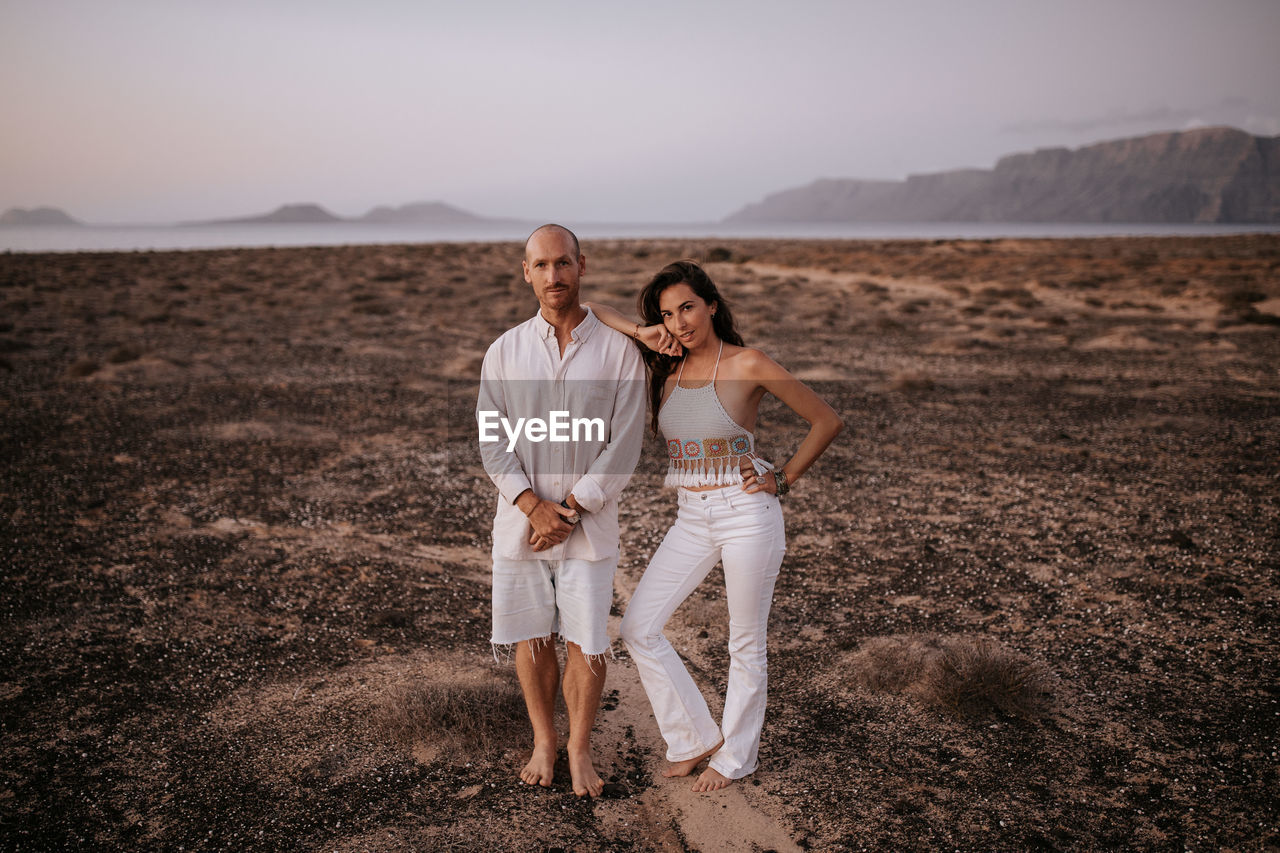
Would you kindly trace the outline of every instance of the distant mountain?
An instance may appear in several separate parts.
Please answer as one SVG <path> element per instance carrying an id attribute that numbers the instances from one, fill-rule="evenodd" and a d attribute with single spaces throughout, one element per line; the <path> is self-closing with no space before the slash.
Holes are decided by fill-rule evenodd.
<path id="1" fill-rule="evenodd" d="M 322 224 L 342 222 L 361 222 L 373 224 L 468 224 L 486 222 L 504 222 L 509 221 L 478 216 L 443 202 L 435 201 L 412 203 L 398 207 L 376 206 L 362 217 L 354 218 L 338 217 L 317 204 L 297 204 L 283 205 L 270 213 L 254 216 L 181 223 L 194 226 L 240 224 Z"/>
<path id="2" fill-rule="evenodd" d="M 0 215 L 0 226 L 77 226 L 82 224 L 60 209 L 48 207 L 39 207 L 30 209 L 18 208 L 10 208 Z"/>
<path id="3" fill-rule="evenodd" d="M 316 224 L 335 223 L 345 221 L 316 204 L 305 203 L 283 205 L 270 213 L 254 216 L 182 223 L 186 225 L 273 224 Z"/>
<path id="4" fill-rule="evenodd" d="M 1167 133 L 1100 143 L 1078 149 L 1056 148 L 1006 156 L 991 170 L 971 169 L 910 176 L 904 181 L 818 180 L 808 186 L 780 191 L 725 218 L 725 222 L 946 222 L 1280 223 L 1280 137 L 1259 137 L 1231 128 L 1219 127 Z"/>
<path id="5" fill-rule="evenodd" d="M 380 224 L 436 224 L 485 222 L 489 220 L 439 201 L 410 203 L 397 208 L 385 206 L 375 207 L 358 220 Z"/>

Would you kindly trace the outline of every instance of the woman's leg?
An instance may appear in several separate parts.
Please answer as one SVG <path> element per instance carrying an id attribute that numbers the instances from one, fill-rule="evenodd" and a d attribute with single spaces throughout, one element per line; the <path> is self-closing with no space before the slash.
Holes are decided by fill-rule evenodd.
<path id="1" fill-rule="evenodd" d="M 675 610 L 701 582 L 720 557 L 705 530 L 697 508 L 687 511 L 682 501 L 678 517 L 652 558 L 633 594 L 621 625 L 621 635 L 634 660 L 661 731 L 667 743 L 667 760 L 677 762 L 699 756 L 714 748 L 721 739 L 719 731 L 697 686 L 662 630 Z"/>
<path id="2" fill-rule="evenodd" d="M 729 616 L 729 640 L 730 666 L 722 725 L 725 743 L 710 760 L 709 769 L 729 780 L 740 778 L 756 770 L 767 692 L 767 624 L 773 592 L 785 549 L 785 536 L 781 511 L 776 498 L 764 494 L 762 502 L 753 495 L 749 501 L 733 498 L 733 515 L 716 526 L 721 541 Z"/>

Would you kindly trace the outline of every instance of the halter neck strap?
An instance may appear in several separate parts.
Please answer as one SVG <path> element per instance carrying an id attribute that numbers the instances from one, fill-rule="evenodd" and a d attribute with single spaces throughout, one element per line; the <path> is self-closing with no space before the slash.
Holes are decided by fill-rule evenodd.
<path id="1" fill-rule="evenodd" d="M 718 371 L 718 365 L 723 349 L 724 340 L 722 339 L 719 346 L 716 361 L 713 367 L 713 373 L 711 379 L 711 383 L 713 387 Z M 677 375 L 677 380 L 676 384 L 678 388 L 682 375 L 686 360 L 681 358 L 680 366 Z"/>

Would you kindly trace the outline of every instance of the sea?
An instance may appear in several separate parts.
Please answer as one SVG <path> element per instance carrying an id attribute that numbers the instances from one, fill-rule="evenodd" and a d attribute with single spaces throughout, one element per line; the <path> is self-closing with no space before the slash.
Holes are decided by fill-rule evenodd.
<path id="1" fill-rule="evenodd" d="M 0 252 L 79 252 L 225 249 L 229 248 L 523 241 L 538 222 L 486 222 L 462 225 L 386 225 L 362 223 L 219 225 L 197 226 L 0 226 Z M 966 239 L 1118 237 L 1125 236 L 1213 236 L 1233 234 L 1280 234 L 1280 225 L 1135 224 L 917 223 L 789 223 L 757 224 L 729 223 L 566 223 L 584 240 L 629 239 L 769 238 L 774 239 Z"/>

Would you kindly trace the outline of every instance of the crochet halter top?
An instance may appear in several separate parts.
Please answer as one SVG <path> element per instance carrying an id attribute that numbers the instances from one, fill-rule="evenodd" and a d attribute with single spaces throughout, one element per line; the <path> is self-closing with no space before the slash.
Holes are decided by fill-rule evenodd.
<path id="1" fill-rule="evenodd" d="M 715 389 L 715 381 L 723 345 L 722 340 L 711 379 L 707 384 L 692 389 L 680 386 L 684 363 L 680 367 L 675 385 L 659 412 L 659 425 L 666 440 L 669 463 L 664 485 L 670 487 L 692 487 L 721 486 L 742 483 L 740 460 L 744 457 L 749 458 L 758 473 L 770 470 L 774 467 L 755 455 L 753 434 L 738 424 L 725 410 Z"/>

